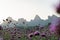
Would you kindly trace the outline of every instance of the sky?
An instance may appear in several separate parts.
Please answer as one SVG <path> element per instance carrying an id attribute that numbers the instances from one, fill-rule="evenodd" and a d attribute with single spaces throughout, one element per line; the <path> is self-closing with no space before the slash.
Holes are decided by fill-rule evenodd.
<path id="1" fill-rule="evenodd" d="M 58 3 L 59 0 L 0 0 L 0 22 L 2 22 L 2 20 L 7 18 L 8 17 L 12 17 L 13 19 L 18 20 L 19 18 L 23 18 L 27 20 L 28 21 L 32 19 L 34 19 L 35 15 L 39 15 L 41 19 L 47 19 L 49 17 L 47 16 L 52 16 L 53 14 L 56 15 L 55 13 L 56 13 L 54 8 L 56 5 L 54 4 Z"/>

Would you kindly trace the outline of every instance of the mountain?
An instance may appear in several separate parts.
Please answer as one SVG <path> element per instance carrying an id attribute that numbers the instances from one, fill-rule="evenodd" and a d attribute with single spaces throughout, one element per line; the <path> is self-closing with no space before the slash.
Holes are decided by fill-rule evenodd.
<path id="1" fill-rule="evenodd" d="M 40 24 L 41 20 L 41 19 L 37 14 L 34 19 L 35 20 L 31 20 L 28 24 L 30 26 L 35 26 Z"/>
<path id="2" fill-rule="evenodd" d="M 19 19 L 18 20 L 16 25 L 21 26 L 26 26 L 27 22 L 25 19 L 21 18 Z"/>
<path id="3" fill-rule="evenodd" d="M 29 27 L 34 26 L 38 26 L 36 25 L 43 26 L 48 25 L 50 23 L 55 23 L 55 21 L 57 21 L 60 17 L 54 16 L 56 15 L 48 16 L 48 19 L 45 20 L 41 19 L 37 14 L 34 19 L 28 22 L 29 21 L 27 21 L 23 18 L 18 19 L 18 21 L 13 20 L 11 17 L 6 18 L 8 19 L 3 20 L 3 23 L 1 25 L 4 27 L 2 28 L 14 27 L 16 26 L 17 28 L 17 26 L 22 27 L 27 27 L 31 26 Z"/>
<path id="4" fill-rule="evenodd" d="M 6 18 L 8 19 L 3 20 L 3 22 L 4 23 L 0 24 L 3 28 L 14 27 L 16 26 L 14 25 L 18 22 L 14 20 L 10 17 Z"/>

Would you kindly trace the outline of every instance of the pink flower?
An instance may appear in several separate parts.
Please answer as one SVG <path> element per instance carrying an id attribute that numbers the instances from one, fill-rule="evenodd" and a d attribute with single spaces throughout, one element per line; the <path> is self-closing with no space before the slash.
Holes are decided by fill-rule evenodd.
<path id="1" fill-rule="evenodd" d="M 55 33 L 56 35 L 60 36 L 60 18 L 57 18 L 57 21 L 54 21 L 54 23 L 51 23 L 50 27 L 50 31 L 51 33 Z"/>
<path id="2" fill-rule="evenodd" d="M 41 33 L 41 37 L 46 37 L 46 34 L 45 33 Z"/>
<path id="3" fill-rule="evenodd" d="M 55 32 L 56 26 L 52 24 L 50 26 L 50 32 L 53 33 Z"/>
<path id="4" fill-rule="evenodd" d="M 39 31 L 35 31 L 34 34 L 35 36 L 40 35 L 40 32 Z"/>
<path id="5" fill-rule="evenodd" d="M 32 38 L 34 34 L 32 33 L 31 33 L 27 35 L 29 36 L 27 37 Z"/>
<path id="6" fill-rule="evenodd" d="M 60 25 L 59 23 L 56 27 L 56 31 L 55 29 L 57 35 L 60 37 Z"/>

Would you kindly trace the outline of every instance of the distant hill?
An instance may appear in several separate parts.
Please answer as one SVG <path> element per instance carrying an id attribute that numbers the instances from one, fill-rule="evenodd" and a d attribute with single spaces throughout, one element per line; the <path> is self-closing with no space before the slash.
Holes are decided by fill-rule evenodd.
<path id="1" fill-rule="evenodd" d="M 23 18 L 18 19 L 18 21 L 14 20 L 10 17 L 6 18 L 8 19 L 3 20 L 3 23 L 1 24 L 3 28 L 14 27 L 20 26 L 21 28 L 21 26 L 26 27 L 39 25 L 40 26 L 44 26 L 49 24 L 47 23 L 51 23 L 54 22 L 55 18 L 57 21 L 57 18 L 60 18 L 60 17 L 54 16 L 56 15 L 50 16 L 47 17 L 49 18 L 45 20 L 41 19 L 37 14 L 34 19 L 28 22 L 29 21 L 27 21 Z"/>

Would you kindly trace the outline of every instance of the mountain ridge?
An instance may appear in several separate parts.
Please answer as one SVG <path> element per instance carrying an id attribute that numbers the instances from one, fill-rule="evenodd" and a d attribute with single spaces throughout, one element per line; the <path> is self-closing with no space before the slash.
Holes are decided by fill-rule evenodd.
<path id="1" fill-rule="evenodd" d="M 56 19 L 56 18 L 60 18 L 60 17 L 54 16 L 56 15 L 48 16 L 48 19 L 45 20 L 41 19 L 37 14 L 34 19 L 30 21 L 25 21 L 27 20 L 23 18 L 19 18 L 18 21 L 14 20 L 10 17 L 8 17 L 5 21 L 4 19 L 2 25 L 1 23 L 2 27 L 4 27 L 5 28 L 18 26 L 26 26 L 24 27 L 31 26 L 37 26 L 35 25 L 44 26 L 49 24 L 47 23 L 50 23 Z"/>

